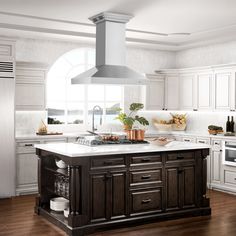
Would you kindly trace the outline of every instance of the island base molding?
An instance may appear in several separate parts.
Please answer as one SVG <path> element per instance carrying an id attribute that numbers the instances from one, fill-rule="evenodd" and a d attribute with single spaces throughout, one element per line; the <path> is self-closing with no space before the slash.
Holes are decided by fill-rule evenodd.
<path id="1" fill-rule="evenodd" d="M 38 175 L 39 193 L 36 199 L 35 212 L 62 229 L 69 235 L 77 236 L 86 235 L 95 231 L 146 223 L 195 216 L 206 216 L 211 214 L 210 202 L 206 192 L 206 167 L 207 163 L 206 158 L 209 153 L 209 149 L 183 150 L 156 152 L 120 154 L 116 154 L 99 156 L 87 156 L 71 157 L 39 149 L 36 149 L 38 157 Z M 50 210 L 50 199 L 55 197 L 66 197 L 69 201 L 69 214 L 68 219 L 64 217 L 63 212 L 57 212 Z M 55 181 L 58 175 L 62 176 L 62 179 L 66 179 L 69 186 L 69 195 L 55 191 Z M 55 159 L 62 159 L 68 166 L 67 170 L 58 169 L 55 164 Z"/>

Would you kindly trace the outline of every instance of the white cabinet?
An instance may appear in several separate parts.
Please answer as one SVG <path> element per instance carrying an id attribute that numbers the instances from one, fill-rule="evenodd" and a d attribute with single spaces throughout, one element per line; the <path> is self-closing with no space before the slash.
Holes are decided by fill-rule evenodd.
<path id="1" fill-rule="evenodd" d="M 45 66 L 39 65 L 40 64 L 24 63 L 17 63 L 16 66 L 16 100 L 15 98 L 16 104 L 16 110 L 45 110 L 45 83 L 46 71 Z"/>
<path id="2" fill-rule="evenodd" d="M 195 84 L 195 75 L 193 74 L 183 74 L 185 75 L 180 75 L 179 81 L 180 89 L 180 109 L 185 110 L 193 110 L 195 106 L 196 101 L 195 100 L 195 89 L 194 89 L 196 85 Z"/>
<path id="3" fill-rule="evenodd" d="M 196 75 L 197 85 L 196 89 L 197 99 L 197 110 L 212 110 L 213 106 L 212 108 L 212 86 L 213 74 L 211 73 L 200 73 Z"/>
<path id="4" fill-rule="evenodd" d="M 4 61 L 5 60 L 9 61 L 7 60 L 14 61 L 15 59 L 15 41 L 11 40 L 4 39 L 0 38 L 0 59 Z"/>
<path id="5" fill-rule="evenodd" d="M 222 70 L 224 71 L 216 71 L 214 75 L 214 90 L 215 94 L 214 99 L 214 108 L 217 110 L 230 110 L 231 108 L 231 90 L 230 88 L 232 79 L 231 78 L 232 74 L 231 71 L 227 70 Z"/>
<path id="6" fill-rule="evenodd" d="M 35 151 L 34 144 L 45 143 L 61 142 L 65 142 L 68 140 L 65 138 L 56 138 L 56 137 L 52 139 L 38 140 L 29 140 L 17 141 L 16 152 L 16 195 L 22 195 L 35 193 L 38 191 L 37 176 L 37 168 L 38 158 L 36 154 L 35 155 Z"/>
<path id="7" fill-rule="evenodd" d="M 164 109 L 164 91 L 165 85 L 164 78 L 163 76 L 153 75 L 146 75 L 149 80 L 149 83 L 145 86 L 146 90 L 144 92 L 144 99 L 145 109 L 148 110 L 160 110 Z"/>
<path id="8" fill-rule="evenodd" d="M 165 104 L 164 108 L 168 110 L 178 110 L 179 108 L 179 76 L 177 75 L 166 75 L 165 78 Z"/>

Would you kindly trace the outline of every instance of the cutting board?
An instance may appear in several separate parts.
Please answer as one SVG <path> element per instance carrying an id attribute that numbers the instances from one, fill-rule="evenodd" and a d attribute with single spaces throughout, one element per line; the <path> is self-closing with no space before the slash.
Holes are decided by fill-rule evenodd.
<path id="1" fill-rule="evenodd" d="M 54 132 L 44 133 L 40 133 L 36 132 L 37 135 L 63 135 L 63 133 L 59 132 Z"/>

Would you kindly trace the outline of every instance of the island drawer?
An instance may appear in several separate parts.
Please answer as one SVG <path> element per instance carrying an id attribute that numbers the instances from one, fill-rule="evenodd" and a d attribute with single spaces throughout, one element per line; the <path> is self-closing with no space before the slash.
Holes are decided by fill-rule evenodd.
<path id="1" fill-rule="evenodd" d="M 182 152 L 178 153 L 168 153 L 166 158 L 166 162 L 174 162 L 178 161 L 176 162 L 183 161 L 194 161 L 194 152 Z"/>
<path id="2" fill-rule="evenodd" d="M 134 171 L 130 172 L 130 182 L 131 186 L 134 185 L 144 184 L 157 183 L 161 183 L 162 181 L 162 169 L 154 169 L 156 170 L 139 171 Z"/>
<path id="3" fill-rule="evenodd" d="M 131 214 L 139 213 L 143 212 L 152 211 L 161 211 L 162 207 L 162 188 L 156 188 L 158 189 L 154 189 L 146 191 L 141 191 L 131 192 L 130 196 L 131 204 Z"/>
<path id="4" fill-rule="evenodd" d="M 140 156 L 135 156 L 131 157 L 131 161 L 130 165 L 132 166 L 139 165 L 147 165 L 145 164 L 149 165 L 156 164 L 158 163 L 161 164 L 162 160 L 162 159 L 161 155 L 145 155 Z"/>
<path id="5" fill-rule="evenodd" d="M 107 167 L 112 168 L 124 167 L 126 166 L 125 162 L 125 158 L 123 157 L 115 157 L 111 158 L 109 157 L 105 157 L 101 158 L 97 157 L 95 158 L 91 158 L 91 169 L 94 169 L 109 168 Z"/>

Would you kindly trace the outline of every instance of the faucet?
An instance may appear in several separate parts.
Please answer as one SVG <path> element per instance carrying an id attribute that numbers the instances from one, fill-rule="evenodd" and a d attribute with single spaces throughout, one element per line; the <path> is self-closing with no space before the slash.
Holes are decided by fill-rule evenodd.
<path id="1" fill-rule="evenodd" d="M 102 123 L 102 108 L 100 106 L 96 105 L 93 107 L 92 114 L 92 132 L 96 131 L 98 129 L 94 127 L 96 126 L 94 125 L 95 121 L 94 117 L 95 113 L 95 111 L 100 111 L 100 126 Z"/>

